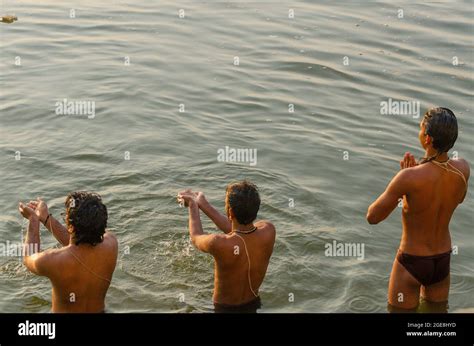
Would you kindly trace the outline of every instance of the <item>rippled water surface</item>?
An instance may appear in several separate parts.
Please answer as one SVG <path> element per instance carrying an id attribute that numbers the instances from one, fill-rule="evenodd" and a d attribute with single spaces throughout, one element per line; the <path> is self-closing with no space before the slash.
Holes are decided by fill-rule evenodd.
<path id="1" fill-rule="evenodd" d="M 9 25 L 0 24 L 0 241 L 20 242 L 25 225 L 16 210 L 17 202 L 41 196 L 49 202 L 53 214 L 59 217 L 67 192 L 83 189 L 101 193 L 109 209 L 109 224 L 121 242 L 120 260 L 106 301 L 110 312 L 199 312 L 211 310 L 213 261 L 208 255 L 199 253 L 188 243 L 186 210 L 178 208 L 174 196 L 183 187 L 201 189 L 216 206 L 223 209 L 224 189 L 228 182 L 248 177 L 260 187 L 262 199 L 260 217 L 271 220 L 277 226 L 277 243 L 261 293 L 265 312 L 384 312 L 389 274 L 401 234 L 400 209 L 380 226 L 372 227 L 365 222 L 366 208 L 396 172 L 399 159 L 407 149 L 421 156 L 417 140 L 419 118 L 380 115 L 380 102 L 389 98 L 420 101 L 422 113 L 429 106 L 442 105 L 453 109 L 460 122 L 460 135 L 455 148 L 459 155 L 473 162 L 472 69 L 473 6 L 471 1 L 411 3 L 328 1 L 319 2 L 141 1 L 1 1 L 1 14 L 17 14 L 19 21 Z M 453 241 L 460 253 L 453 257 L 450 312 L 473 309 L 474 281 L 473 201 L 469 195 L 450 223 Z M 15 257 L 0 257 L 0 312 L 48 312 L 51 306 L 50 284 L 46 279 L 30 275 Z M 217 149 L 226 147 L 258 149 L 257 166 L 217 162 Z M 55 102 L 62 99 L 95 101 L 95 118 L 55 114 Z M 365 243 L 365 259 L 324 256 L 324 244 L 332 241 Z M 43 230 L 43 247 L 56 246 L 53 237 Z M 186 296 L 184 305 L 177 300 L 180 292 Z M 214 231 L 211 223 L 205 220 L 205 230 Z M 404 10 L 404 18 L 398 18 L 399 8 Z M 21 153 L 21 160 L 15 160 L 16 151 Z M 124 160 L 125 151 L 130 153 L 130 160 Z M 289 104 L 294 104 L 294 113 L 289 112 Z M 295 18 L 287 16 L 294 8 Z M 184 8 L 184 19 L 177 15 Z"/>

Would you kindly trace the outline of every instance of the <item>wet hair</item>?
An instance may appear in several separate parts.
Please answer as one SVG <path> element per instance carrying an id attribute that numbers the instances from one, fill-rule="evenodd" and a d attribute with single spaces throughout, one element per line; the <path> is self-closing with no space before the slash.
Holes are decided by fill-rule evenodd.
<path id="1" fill-rule="evenodd" d="M 231 208 L 235 217 L 240 224 L 245 225 L 252 223 L 256 218 L 261 202 L 257 186 L 247 181 L 241 181 L 243 182 L 232 183 L 227 186 L 226 193 L 227 208 Z"/>
<path id="2" fill-rule="evenodd" d="M 65 200 L 66 214 L 66 223 L 68 227 L 72 226 L 74 231 L 73 234 L 73 242 L 77 245 L 83 243 L 93 245 L 95 245 L 102 242 L 107 225 L 108 214 L 106 206 L 102 202 L 101 196 L 97 194 L 83 191 L 78 191 L 69 193 Z"/>
<path id="3" fill-rule="evenodd" d="M 429 135 L 433 140 L 432 144 L 434 149 L 436 149 L 437 153 L 430 157 L 421 159 L 420 163 L 428 162 L 436 159 L 441 154 L 449 151 L 454 145 L 458 136 L 458 126 L 456 116 L 450 109 L 442 107 L 430 108 L 425 114 L 422 122 L 425 128 L 425 135 Z"/>

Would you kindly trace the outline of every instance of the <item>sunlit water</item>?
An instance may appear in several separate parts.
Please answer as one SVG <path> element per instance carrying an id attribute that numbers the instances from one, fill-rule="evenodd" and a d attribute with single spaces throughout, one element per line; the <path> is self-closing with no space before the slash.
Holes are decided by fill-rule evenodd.
<path id="1" fill-rule="evenodd" d="M 367 207 L 397 171 L 399 159 L 407 149 L 421 156 L 417 140 L 419 118 L 380 114 L 380 102 L 390 99 L 420 100 L 422 113 L 432 104 L 453 108 L 460 122 L 460 134 L 455 150 L 463 157 L 473 162 L 472 71 L 472 2 L 391 3 L 387 2 L 284 2 L 124 1 L 96 2 L 2 1 L 0 14 L 16 14 L 20 20 L 12 24 L 0 24 L 0 177 L 0 241 L 19 242 L 25 226 L 17 211 L 17 203 L 42 195 L 57 218 L 63 210 L 64 195 L 73 190 L 92 190 L 101 193 L 109 209 L 109 224 L 120 240 L 120 258 L 107 299 L 108 310 L 118 312 L 199 312 L 212 310 L 212 257 L 198 252 L 188 243 L 187 214 L 175 201 L 176 192 L 187 187 L 203 190 L 210 201 L 222 210 L 226 183 L 248 177 L 260 187 L 262 199 L 260 218 L 270 219 L 277 227 L 277 243 L 261 292 L 264 312 L 386 312 L 386 293 L 391 266 L 401 236 L 400 209 L 380 226 L 369 226 L 364 218 Z M 453 244 L 459 247 L 459 254 L 452 257 L 450 311 L 468 311 L 473 308 L 474 282 L 473 200 L 469 194 L 451 222 Z M 51 306 L 50 283 L 45 279 L 29 274 L 15 257 L 0 257 L 0 312 L 47 312 Z M 217 162 L 217 149 L 226 147 L 258 149 L 257 166 Z M 95 118 L 55 114 L 55 102 L 62 99 L 95 101 Z M 331 241 L 364 243 L 365 259 L 325 256 L 325 244 Z M 50 233 L 42 229 L 42 246 L 48 248 L 56 244 Z M 204 218 L 206 231 L 214 231 L 212 224 Z M 404 9 L 404 18 L 398 18 L 398 9 Z M 179 18 L 179 9 L 184 9 L 185 18 Z M 289 9 L 294 9 L 295 18 L 289 18 Z M 294 113 L 289 112 L 289 104 L 294 104 Z"/>

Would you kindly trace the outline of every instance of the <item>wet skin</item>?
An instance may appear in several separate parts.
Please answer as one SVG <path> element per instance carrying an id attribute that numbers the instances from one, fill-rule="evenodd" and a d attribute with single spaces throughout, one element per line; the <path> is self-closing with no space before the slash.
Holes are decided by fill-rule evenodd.
<path id="1" fill-rule="evenodd" d="M 411 153 L 406 153 L 404 157 L 400 162 L 400 171 L 391 181 L 385 191 L 368 209 L 367 218 L 369 223 L 376 224 L 386 219 L 399 203 L 399 199 L 403 199 L 402 220 L 402 236 L 400 244 L 400 250 L 405 253 L 420 256 L 429 256 L 444 253 L 451 250 L 451 240 L 449 228 L 449 223 L 457 206 L 462 203 L 466 195 L 467 187 L 460 175 L 449 172 L 433 163 L 418 164 Z M 438 303 L 448 301 L 450 281 L 449 275 L 442 281 L 426 287 L 422 285 L 395 259 L 393 263 L 388 292 L 388 303 L 396 308 L 409 309 L 415 309 L 419 303 L 420 295 L 427 301 Z M 432 145 L 432 138 L 425 134 L 424 124 L 420 124 L 419 140 L 426 152 L 426 157 L 433 156 L 436 152 Z M 456 159 L 448 162 L 460 171 L 468 182 L 470 169 L 466 160 Z M 442 162 L 449 160 L 448 153 L 443 153 L 435 160 Z"/>

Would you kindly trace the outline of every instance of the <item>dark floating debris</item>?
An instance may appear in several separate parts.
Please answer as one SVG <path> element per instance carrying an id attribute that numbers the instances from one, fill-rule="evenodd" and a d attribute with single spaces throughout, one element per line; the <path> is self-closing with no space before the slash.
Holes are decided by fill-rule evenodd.
<path id="1" fill-rule="evenodd" d="M 10 24 L 11 23 L 12 23 L 18 20 L 19 19 L 15 16 L 11 15 L 6 15 L 1 17 L 1 22 Z"/>

